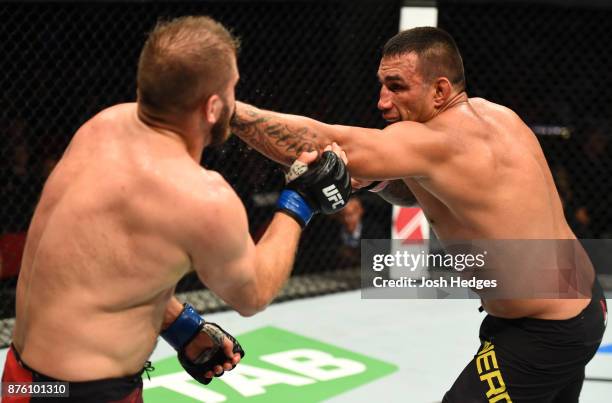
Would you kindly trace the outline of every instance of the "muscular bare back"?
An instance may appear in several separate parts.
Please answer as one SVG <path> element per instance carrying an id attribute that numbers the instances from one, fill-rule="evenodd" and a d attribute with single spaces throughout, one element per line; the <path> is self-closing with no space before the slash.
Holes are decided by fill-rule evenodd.
<path id="1" fill-rule="evenodd" d="M 42 373 L 60 379 L 76 381 L 127 375 L 138 372 L 154 347 L 161 326 L 164 309 L 176 283 L 190 267 L 189 257 L 180 243 L 180 220 L 176 210 L 184 208 L 181 198 L 189 188 L 198 189 L 190 183 L 207 174 L 171 139 L 155 133 L 137 118 L 136 104 L 125 104 L 106 109 L 79 128 L 66 152 L 46 184 L 29 230 L 17 292 L 17 310 L 14 343 L 26 363 Z"/>
<path id="2" fill-rule="evenodd" d="M 438 236 L 444 239 L 573 239 L 574 235 L 566 223 L 560 200 L 544 156 L 537 140 L 532 132 L 515 113 L 506 108 L 481 99 L 472 98 L 442 113 L 425 124 L 433 130 L 444 133 L 450 145 L 451 157 L 441 164 L 425 178 L 404 178 L 405 182 L 413 192 L 429 219 Z"/>
<path id="3" fill-rule="evenodd" d="M 533 133 L 516 114 L 507 108 L 482 99 L 472 98 L 453 107 L 425 124 L 433 130 L 444 133 L 450 146 L 452 156 L 426 177 L 407 177 L 404 181 L 419 202 L 439 239 L 575 239 L 575 235 L 567 224 L 559 196 L 541 148 Z M 588 304 L 588 299 L 546 300 L 518 300 L 483 300 L 484 308 L 491 314 L 502 317 L 531 317 L 551 319 L 563 319 L 575 316 Z M 509 272 L 516 267 L 506 267 Z"/>

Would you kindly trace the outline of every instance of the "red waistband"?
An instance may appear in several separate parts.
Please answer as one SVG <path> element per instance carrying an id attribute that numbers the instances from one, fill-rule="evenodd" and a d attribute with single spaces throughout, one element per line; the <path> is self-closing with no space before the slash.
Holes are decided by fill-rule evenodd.
<path id="1" fill-rule="evenodd" d="M 24 365 L 20 359 L 19 355 L 15 349 L 13 345 L 11 345 L 8 350 L 6 358 L 2 380 L 4 382 L 33 382 L 33 373 L 28 367 Z"/>

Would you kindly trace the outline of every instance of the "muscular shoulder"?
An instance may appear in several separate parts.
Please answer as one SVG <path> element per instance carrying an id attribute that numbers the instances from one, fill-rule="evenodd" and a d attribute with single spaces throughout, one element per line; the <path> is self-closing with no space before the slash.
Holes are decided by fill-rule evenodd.
<path id="1" fill-rule="evenodd" d="M 242 205 L 240 200 L 234 190 L 229 184 L 218 172 L 202 168 L 196 173 L 195 184 L 199 184 L 200 188 L 194 201 L 201 206 L 207 208 L 210 206 L 224 210 L 231 210 Z"/>
<path id="2" fill-rule="evenodd" d="M 105 125 L 115 125 L 120 121 L 128 116 L 128 115 L 136 113 L 137 103 L 123 103 L 121 104 L 114 105 L 100 111 L 92 117 L 79 128 L 78 132 L 95 129 Z"/>
<path id="3" fill-rule="evenodd" d="M 248 227 L 245 209 L 239 197 L 225 179 L 217 172 L 199 167 L 180 178 L 177 184 L 180 195 L 180 205 L 185 225 L 197 232 L 201 230 L 220 236 L 228 236 L 223 231 L 229 226 Z"/>
<path id="4" fill-rule="evenodd" d="M 90 119 L 90 122 L 99 123 L 116 122 L 116 120 L 122 118 L 127 115 L 134 113 L 136 114 L 137 104 L 133 102 L 129 103 L 117 104 L 104 109 L 99 112 Z"/>
<path id="5" fill-rule="evenodd" d="M 169 180 L 166 181 L 168 185 L 174 188 L 181 200 L 181 205 L 186 208 L 191 208 L 195 210 L 218 208 L 226 206 L 234 207 L 240 200 L 235 192 L 229 184 L 218 172 L 202 168 L 195 162 L 190 159 L 186 159 L 179 164 L 174 165 L 168 169 L 167 174 Z"/>
<path id="6" fill-rule="evenodd" d="M 520 121 L 522 121 L 518 115 L 511 109 L 507 107 L 487 100 L 483 98 L 469 98 L 470 103 L 477 111 L 486 113 L 494 115 L 500 118 L 510 119 Z"/>
<path id="7" fill-rule="evenodd" d="M 456 148 L 461 144 L 456 142 L 456 136 L 448 130 L 448 126 L 440 122 L 433 120 L 426 123 L 422 123 L 410 121 L 404 121 L 398 122 L 386 127 L 382 133 L 393 135 L 394 145 L 401 147 L 403 142 L 408 147 L 423 156 L 427 156 L 430 161 L 440 161 L 448 158 L 457 152 Z"/>
<path id="8" fill-rule="evenodd" d="M 114 135 L 124 132 L 129 120 L 130 115 L 136 113 L 136 103 L 125 103 L 112 106 L 102 110 L 87 121 L 77 130 L 72 139 L 70 144 L 69 149 L 74 146 L 84 146 L 95 148 L 98 146 L 102 146 L 112 139 Z"/>
<path id="9" fill-rule="evenodd" d="M 422 123 L 411 121 L 401 121 L 392 124 L 383 129 L 383 134 L 393 135 L 399 137 L 404 137 L 410 139 L 411 144 L 421 144 L 425 145 L 435 143 L 444 140 L 447 136 L 446 131 L 442 130 L 432 121 L 426 123 Z"/>
<path id="10" fill-rule="evenodd" d="M 209 259 L 221 256 L 228 256 L 243 250 L 246 246 L 249 239 L 247 214 L 241 200 L 232 188 L 221 175 L 216 172 L 201 168 L 189 178 L 191 191 L 183 194 L 183 209 L 180 213 L 183 224 L 180 235 L 182 243 L 191 257 L 198 256 L 205 256 Z"/>

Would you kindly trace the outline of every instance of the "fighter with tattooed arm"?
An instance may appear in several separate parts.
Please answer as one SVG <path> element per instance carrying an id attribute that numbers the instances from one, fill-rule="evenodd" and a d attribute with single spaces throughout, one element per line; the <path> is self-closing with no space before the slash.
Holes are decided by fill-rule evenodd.
<path id="1" fill-rule="evenodd" d="M 469 98 L 465 91 L 465 80 L 462 59 L 453 38 L 441 29 L 425 27 L 401 32 L 386 43 L 378 71 L 381 86 L 378 107 L 389 124 L 384 130 L 326 124 L 305 117 L 267 111 L 239 102 L 231 124 L 233 132 L 254 148 L 277 162 L 289 165 L 301 151 L 317 150 L 334 141 L 348 154 L 351 176 L 363 181 L 391 181 L 382 194 L 389 202 L 403 204 L 414 194 L 440 240 L 577 239 L 565 219 L 561 202 L 543 152 L 533 132 L 512 110 L 480 98 Z M 503 401 L 526 402 L 577 402 L 584 377 L 584 367 L 597 351 L 605 328 L 606 307 L 601 288 L 595 279 L 591 294 L 572 299 L 485 299 L 482 304 L 487 313 L 480 330 L 481 347 L 479 351 L 484 354 L 495 348 L 501 372 L 498 379 L 503 387 L 494 387 L 482 381 L 477 370 L 476 358 L 471 361 L 444 397 L 444 402 L 474 402 Z"/>

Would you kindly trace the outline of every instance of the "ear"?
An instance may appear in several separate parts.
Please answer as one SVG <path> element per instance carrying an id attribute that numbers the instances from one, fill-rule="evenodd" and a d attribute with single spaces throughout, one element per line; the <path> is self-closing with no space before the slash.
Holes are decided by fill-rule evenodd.
<path id="1" fill-rule="evenodd" d="M 209 125 L 214 125 L 219 119 L 222 112 L 223 107 L 223 103 L 219 95 L 213 93 L 208 99 L 205 105 L 205 119 Z"/>
<path id="2" fill-rule="evenodd" d="M 436 107 L 440 107 L 444 105 L 450 97 L 452 92 L 452 85 L 449 80 L 445 77 L 440 77 L 435 80 L 434 86 L 434 103 Z"/>

